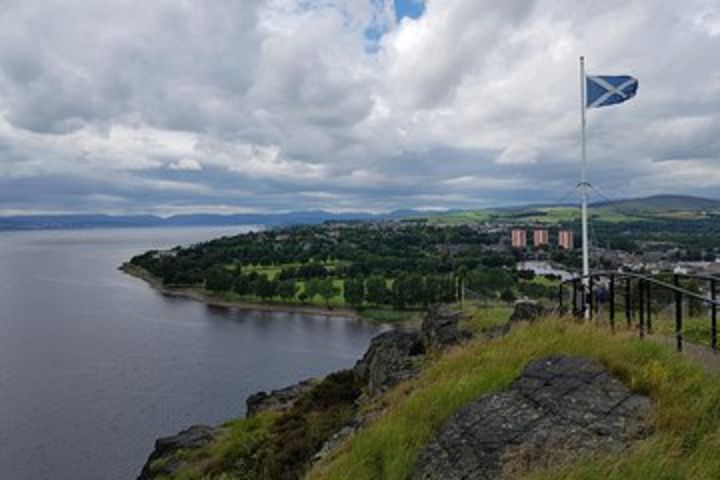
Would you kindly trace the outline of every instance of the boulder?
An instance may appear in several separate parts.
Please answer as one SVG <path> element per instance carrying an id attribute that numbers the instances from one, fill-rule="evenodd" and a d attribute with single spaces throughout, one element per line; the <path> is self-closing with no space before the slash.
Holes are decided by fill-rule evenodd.
<path id="1" fill-rule="evenodd" d="M 519 300 L 515 302 L 513 313 L 510 318 L 510 322 L 529 321 L 535 320 L 547 314 L 545 307 L 536 301 L 530 300 Z"/>
<path id="2" fill-rule="evenodd" d="M 317 385 L 318 380 L 313 379 L 309 379 L 287 387 L 269 392 L 262 391 L 249 396 L 246 400 L 246 405 L 247 409 L 246 416 L 249 418 L 261 412 L 284 412 L 289 410 L 303 393 L 307 392 Z"/>
<path id="3" fill-rule="evenodd" d="M 369 395 L 375 395 L 385 391 L 392 386 L 404 380 L 411 378 L 419 373 L 416 360 L 426 352 L 418 332 L 388 331 L 373 338 L 368 349 L 361 360 L 357 362 L 353 370 L 356 376 L 367 388 Z"/>
<path id="4" fill-rule="evenodd" d="M 178 470 L 180 466 L 180 460 L 176 457 L 176 453 L 182 450 L 201 448 L 213 442 L 217 438 L 218 430 L 214 428 L 206 426 L 198 425 L 189 428 L 174 436 L 167 437 L 156 440 L 155 447 L 144 466 L 138 480 L 148 480 L 156 478 L 161 478 L 174 475 Z"/>
<path id="5" fill-rule="evenodd" d="M 536 469 L 552 466 L 598 452 L 621 452 L 634 440 L 644 437 L 649 432 L 646 421 L 650 408 L 649 398 L 631 392 L 596 361 L 577 357 L 552 357 L 531 363 L 506 392 L 486 396 L 460 410 L 449 419 L 437 436 L 420 455 L 414 480 L 500 479 L 517 477 Z"/>
<path id="6" fill-rule="evenodd" d="M 461 313 L 450 309 L 445 306 L 433 306 L 428 311 L 422 322 L 420 334 L 422 342 L 426 350 L 441 350 L 459 343 L 468 339 L 472 336 L 470 332 L 462 330 L 458 328 L 458 323 L 461 318 Z"/>

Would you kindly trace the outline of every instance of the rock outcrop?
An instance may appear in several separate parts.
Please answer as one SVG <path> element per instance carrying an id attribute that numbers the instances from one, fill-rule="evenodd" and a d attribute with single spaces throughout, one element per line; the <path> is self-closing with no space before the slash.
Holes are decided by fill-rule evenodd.
<path id="1" fill-rule="evenodd" d="M 429 351 L 442 350 L 466 340 L 473 335 L 469 332 L 459 329 L 458 325 L 461 315 L 445 307 L 432 307 L 424 318 L 419 332 L 389 331 L 373 338 L 368 349 L 362 359 L 355 364 L 354 371 L 357 377 L 367 388 L 368 393 L 372 396 L 383 392 L 393 386 L 418 374 L 419 370 L 417 366 L 418 360 Z"/>
<path id="2" fill-rule="evenodd" d="M 256 415 L 261 412 L 284 412 L 289 410 L 303 393 L 307 392 L 313 388 L 319 381 L 315 379 L 309 379 L 287 387 L 269 392 L 262 391 L 249 396 L 246 400 L 246 404 L 247 410 L 246 417 L 251 417 Z"/>
<path id="3" fill-rule="evenodd" d="M 461 318 L 462 314 L 445 306 L 433 306 L 429 310 L 422 322 L 420 333 L 420 339 L 426 350 L 441 350 L 458 344 L 468 339 L 472 336 L 470 332 L 462 330 L 458 328 L 458 323 Z"/>
<path id="4" fill-rule="evenodd" d="M 145 464 L 139 477 L 138 480 L 149 480 L 155 478 L 161 478 L 167 476 L 171 476 L 176 473 L 181 464 L 175 454 L 181 450 L 201 448 L 211 443 L 217 438 L 218 430 L 214 428 L 206 426 L 193 426 L 185 430 L 174 436 L 156 439 L 155 448 Z"/>
<path id="5" fill-rule="evenodd" d="M 469 338 L 471 334 L 458 328 L 459 314 L 445 308 L 432 308 L 424 318 L 420 331 L 388 331 L 373 338 L 363 358 L 357 362 L 350 375 L 356 388 L 360 388 L 370 397 L 383 393 L 393 386 L 420 373 L 419 362 L 430 350 L 441 350 L 457 344 Z M 312 379 L 284 388 L 267 392 L 257 392 L 246 399 L 247 417 L 252 417 L 262 412 L 272 411 L 291 414 L 299 399 L 312 395 L 317 402 L 329 401 L 327 397 L 336 402 L 338 393 L 337 382 L 332 385 L 326 381 L 337 374 L 332 374 L 323 381 Z M 214 441 L 220 431 L 209 427 L 196 426 L 182 432 L 178 435 L 157 440 L 155 449 L 143 468 L 140 480 L 147 480 L 175 474 L 181 466 L 176 454 L 181 450 L 200 448 Z M 352 397 L 351 402 L 356 414 L 353 418 L 339 426 L 337 430 L 330 432 L 324 442 L 307 460 L 318 461 L 326 456 L 364 424 L 364 417 L 357 413 L 357 397 Z"/>
<path id="6" fill-rule="evenodd" d="M 533 321 L 547 314 L 545 307 L 536 301 L 530 300 L 519 300 L 515 302 L 513 312 L 510 318 L 510 322 L 529 321 Z"/>
<path id="7" fill-rule="evenodd" d="M 418 333 L 414 332 L 388 331 L 373 338 L 368 349 L 362 359 L 357 362 L 353 370 L 356 376 L 367 388 L 368 394 L 373 395 L 381 393 L 393 386 L 418 374 L 417 361 L 426 351 Z"/>
<path id="8" fill-rule="evenodd" d="M 421 454 L 414 480 L 500 479 L 511 478 L 534 469 L 546 467 L 601 451 L 622 451 L 632 441 L 646 435 L 649 431 L 645 420 L 650 408 L 649 398 L 631 393 L 623 384 L 613 377 L 596 361 L 577 357 L 554 357 L 532 362 L 506 392 L 487 396 L 463 408 L 450 418 L 437 437 Z"/>

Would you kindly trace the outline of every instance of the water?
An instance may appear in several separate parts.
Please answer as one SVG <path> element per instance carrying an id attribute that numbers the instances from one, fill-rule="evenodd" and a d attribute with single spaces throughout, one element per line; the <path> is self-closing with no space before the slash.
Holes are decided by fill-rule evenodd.
<path id="1" fill-rule="evenodd" d="M 194 423 L 216 424 L 245 413 L 244 399 L 255 391 L 275 388 L 353 365 L 379 327 L 337 317 L 230 310 L 209 307 L 193 301 L 164 297 L 141 281 L 119 272 L 116 267 L 133 255 L 152 248 L 164 248 L 241 232 L 240 228 L 215 229 L 135 229 L 0 233 L 0 480 L 122 480 L 135 478 L 150 451 L 156 437 L 172 434 Z"/>

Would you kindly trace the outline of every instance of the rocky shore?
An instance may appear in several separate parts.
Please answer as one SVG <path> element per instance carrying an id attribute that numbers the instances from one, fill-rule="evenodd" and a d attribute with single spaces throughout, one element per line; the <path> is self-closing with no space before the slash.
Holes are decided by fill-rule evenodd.
<path id="1" fill-rule="evenodd" d="M 533 361 L 506 391 L 486 396 L 464 407 L 451 417 L 420 455 L 414 480 L 479 478 L 512 478 L 526 471 L 601 451 L 620 451 L 648 433 L 646 420 L 651 406 L 647 397 L 633 394 L 594 360 L 577 357 L 552 357 Z M 321 462 L 349 437 L 373 421 L 377 414 L 377 402 L 392 387 L 420 374 L 423 361 L 469 340 L 472 335 L 459 327 L 460 315 L 445 308 L 431 308 L 417 331 L 389 331 L 375 337 L 364 355 L 351 370 L 334 373 L 323 379 L 310 379 L 282 389 L 254 394 L 247 399 L 248 420 L 271 418 L 273 423 L 267 436 L 258 438 L 246 455 L 223 467 L 227 478 L 260 479 L 299 479 L 317 463 Z M 229 437 L 225 427 L 193 426 L 175 436 L 159 439 L 138 480 L 174 478 L 194 462 L 192 453 Z M 511 323 L 531 320 L 544 313 L 538 306 L 518 302 Z M 490 333 L 496 336 L 508 333 L 509 327 Z"/>
<path id="2" fill-rule="evenodd" d="M 420 374 L 419 362 L 427 353 L 448 348 L 470 338 L 471 334 L 458 328 L 460 316 L 455 312 L 442 308 L 432 308 L 425 317 L 418 331 L 388 331 L 373 338 L 365 354 L 349 372 L 338 372 L 330 376 L 350 376 L 353 382 L 359 387 L 349 402 L 352 408 L 352 414 L 342 422 L 327 437 L 319 448 L 306 458 L 286 478 L 296 478 L 314 462 L 319 460 L 344 438 L 367 422 L 360 410 L 361 405 L 399 383 Z M 182 453 L 211 444 L 222 434 L 222 427 L 193 426 L 173 436 L 157 439 L 154 449 L 144 466 L 138 480 L 147 480 L 171 477 L 179 472 L 183 466 Z M 337 396 L 336 387 L 328 388 L 327 380 L 309 379 L 288 387 L 268 392 L 259 392 L 250 396 L 246 401 L 248 418 L 267 413 L 291 415 L 299 401 L 313 397 L 315 401 L 324 402 L 323 393 L 327 396 Z"/>

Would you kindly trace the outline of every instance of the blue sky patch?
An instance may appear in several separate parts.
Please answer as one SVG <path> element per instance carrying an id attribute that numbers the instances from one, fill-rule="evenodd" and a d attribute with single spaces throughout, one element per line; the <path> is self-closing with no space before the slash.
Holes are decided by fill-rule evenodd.
<path id="1" fill-rule="evenodd" d="M 416 19 L 423 15 L 425 9 L 425 5 L 423 0 L 394 0 L 394 4 L 395 8 L 397 21 L 399 21 L 406 17 Z"/>
<path id="2" fill-rule="evenodd" d="M 424 0 L 393 0 L 395 15 L 395 21 L 399 23 L 402 19 L 407 18 L 416 19 L 422 16 L 425 11 L 425 5 Z M 374 21 L 365 29 L 365 37 L 368 42 L 367 48 L 369 52 L 376 52 L 379 48 L 378 43 L 383 36 L 389 31 L 390 27 L 378 21 Z M 369 0 L 378 12 L 382 11 L 387 0 Z"/>

